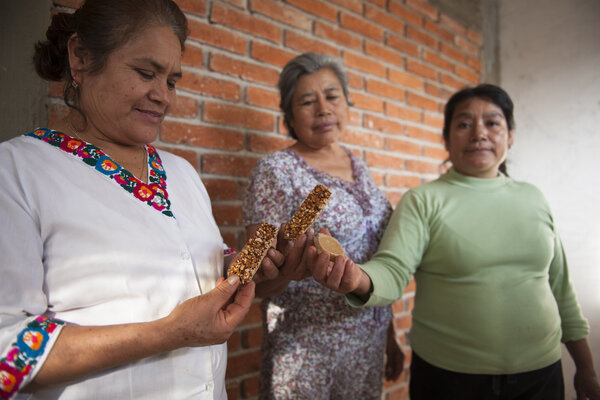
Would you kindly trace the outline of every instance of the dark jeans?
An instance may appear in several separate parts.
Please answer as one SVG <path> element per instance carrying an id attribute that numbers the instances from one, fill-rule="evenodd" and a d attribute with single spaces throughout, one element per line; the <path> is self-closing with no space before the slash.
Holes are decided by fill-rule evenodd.
<path id="1" fill-rule="evenodd" d="M 411 375 L 410 384 L 410 400 L 561 400 L 565 400 L 562 368 L 560 360 L 550 366 L 536 370 L 522 373 L 502 375 L 469 374 L 453 372 L 433 366 L 425 361 L 413 352 L 410 370 Z"/>

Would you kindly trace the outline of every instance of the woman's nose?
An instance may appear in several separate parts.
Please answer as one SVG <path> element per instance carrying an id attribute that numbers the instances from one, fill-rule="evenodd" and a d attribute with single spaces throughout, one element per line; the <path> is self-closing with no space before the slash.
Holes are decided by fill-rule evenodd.
<path id="1" fill-rule="evenodd" d="M 171 91 L 168 86 L 167 82 L 159 82 L 157 79 L 157 82 L 152 88 L 149 94 L 150 101 L 151 100 L 159 103 L 168 105 L 171 100 Z"/>
<path id="2" fill-rule="evenodd" d="M 326 115 L 330 114 L 329 105 L 325 99 L 318 98 L 316 103 L 317 107 L 317 115 Z"/>
<path id="3" fill-rule="evenodd" d="M 473 125 L 473 128 L 471 134 L 471 140 L 475 140 L 479 141 L 480 140 L 487 139 L 487 130 L 484 123 L 480 121 Z"/>

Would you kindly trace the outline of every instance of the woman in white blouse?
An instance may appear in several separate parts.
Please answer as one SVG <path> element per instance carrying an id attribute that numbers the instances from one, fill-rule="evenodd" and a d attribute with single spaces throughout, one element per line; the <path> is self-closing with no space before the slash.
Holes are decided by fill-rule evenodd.
<path id="1" fill-rule="evenodd" d="M 0 144 L 0 218 L 2 225 L 0 248 L 0 398 L 67 399 L 225 399 L 226 341 L 237 324 L 245 317 L 254 296 L 254 283 L 240 287 L 238 277 L 222 280 L 228 252 L 211 213 L 209 197 L 195 170 L 184 159 L 153 148 L 160 124 L 176 99 L 175 86 L 181 75 L 181 56 L 187 33 L 186 18 L 172 0 L 89 0 L 74 14 L 56 14 L 47 33 L 48 41 L 37 44 L 34 62 L 40 77 L 64 83 L 64 98 L 71 111 L 62 123 L 52 129 L 42 128 Z M 269 263 L 282 263 L 276 254 Z"/>

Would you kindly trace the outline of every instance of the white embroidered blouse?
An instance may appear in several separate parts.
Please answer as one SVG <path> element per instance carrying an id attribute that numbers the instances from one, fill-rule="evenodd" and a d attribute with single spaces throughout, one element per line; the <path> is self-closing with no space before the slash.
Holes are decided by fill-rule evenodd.
<path id="1" fill-rule="evenodd" d="M 94 146 L 56 131 L 40 129 L 0 144 L 0 306 L 0 398 L 63 399 L 226 399 L 224 383 L 226 360 L 226 345 L 181 349 L 93 375 L 67 385 L 30 394 L 18 393 L 35 375 L 45 360 L 65 322 L 83 325 L 103 325 L 149 321 L 168 315 L 173 308 L 185 300 L 211 290 L 223 270 L 223 241 L 212 215 L 209 197 L 195 170 L 184 159 L 148 146 L 149 184 L 143 184 Z"/>

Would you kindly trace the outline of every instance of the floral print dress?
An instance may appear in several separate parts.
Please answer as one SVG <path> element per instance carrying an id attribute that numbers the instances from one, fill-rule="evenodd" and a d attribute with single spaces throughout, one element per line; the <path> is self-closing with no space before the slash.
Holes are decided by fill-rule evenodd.
<path id="1" fill-rule="evenodd" d="M 260 399 L 379 399 L 382 391 L 383 365 L 387 328 L 392 317 L 391 307 L 358 309 L 347 305 L 344 296 L 324 288 L 311 277 L 300 281 L 293 281 L 283 293 L 263 300 L 262 305 L 264 332 L 260 386 Z M 341 243 L 350 259 L 358 263 L 367 261 L 375 252 L 391 214 L 391 207 L 385 195 L 375 185 L 364 162 L 346 149 L 352 163 L 354 182 L 349 182 L 317 170 L 306 163 L 304 159 L 290 148 L 272 154 L 260 160 L 253 169 L 244 198 L 244 222 L 246 226 L 264 221 L 277 225 L 288 221 L 314 186 L 319 183 L 328 187 L 332 192 L 332 197 L 314 225 L 315 232 L 324 226 Z"/>

